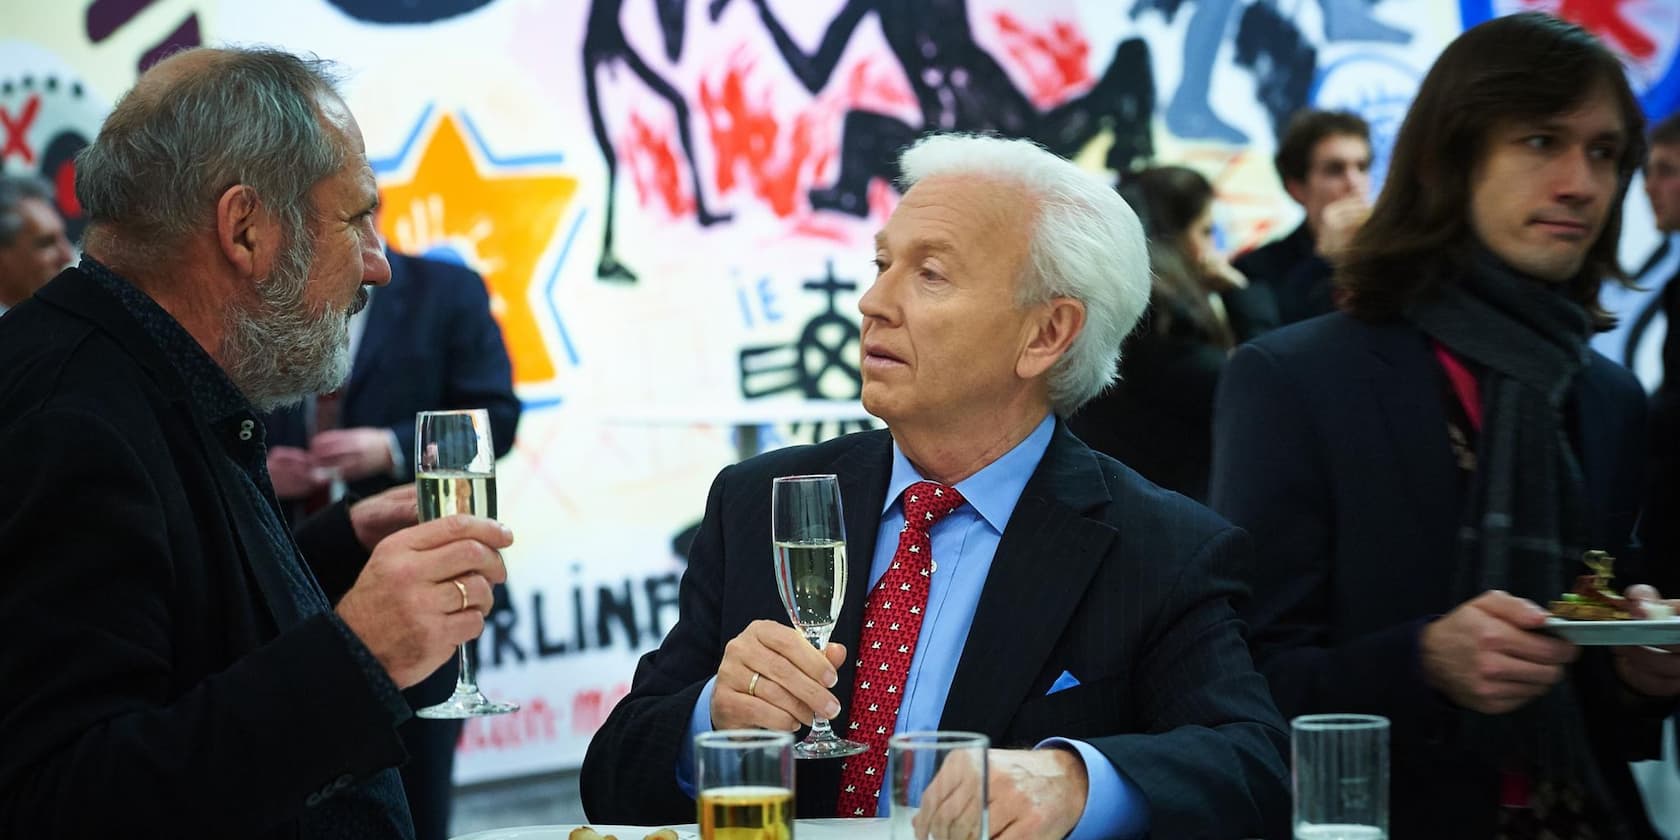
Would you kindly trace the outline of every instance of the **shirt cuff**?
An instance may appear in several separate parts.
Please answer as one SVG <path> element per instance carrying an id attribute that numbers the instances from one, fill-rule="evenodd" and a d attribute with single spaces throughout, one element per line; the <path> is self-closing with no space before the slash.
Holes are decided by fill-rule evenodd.
<path id="1" fill-rule="evenodd" d="M 712 726 L 709 709 L 715 690 L 716 676 L 707 680 L 696 702 L 691 718 L 688 735 L 680 746 L 676 771 L 676 779 L 679 789 L 690 798 L 697 798 L 694 746 L 695 736 L 712 731 Z"/>
<path id="2" fill-rule="evenodd" d="M 1088 781 L 1088 789 L 1084 811 L 1067 840 L 1139 840 L 1147 835 L 1149 826 L 1148 802 L 1141 791 L 1129 780 L 1098 750 L 1086 742 L 1052 737 L 1039 743 L 1035 748 L 1051 747 L 1071 750 L 1077 754 L 1085 765 Z"/>
<path id="3" fill-rule="evenodd" d="M 386 433 L 391 462 L 391 467 L 389 474 L 391 478 L 400 480 L 406 473 L 406 459 L 396 432 L 387 427 Z"/>

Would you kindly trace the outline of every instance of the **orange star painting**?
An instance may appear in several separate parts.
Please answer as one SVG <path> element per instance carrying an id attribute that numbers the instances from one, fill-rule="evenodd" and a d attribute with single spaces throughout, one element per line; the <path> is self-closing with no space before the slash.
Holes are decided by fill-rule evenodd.
<path id="1" fill-rule="evenodd" d="M 556 377 L 554 355 L 539 321 L 549 311 L 533 298 L 537 266 L 556 234 L 579 185 L 576 178 L 550 173 L 484 171 L 475 159 L 459 120 L 452 114 L 443 115 L 424 144 L 410 179 L 382 184 L 381 230 L 395 249 L 413 254 L 445 249 L 459 256 L 462 262 L 485 277 L 490 293 L 492 310 L 499 323 L 510 354 L 516 385 L 543 383 Z"/>

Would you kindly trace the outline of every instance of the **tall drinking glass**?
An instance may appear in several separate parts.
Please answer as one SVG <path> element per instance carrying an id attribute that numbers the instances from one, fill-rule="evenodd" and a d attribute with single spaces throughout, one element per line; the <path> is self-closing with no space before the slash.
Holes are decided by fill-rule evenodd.
<path id="1" fill-rule="evenodd" d="M 415 468 L 421 522 L 456 514 L 469 514 L 493 519 L 497 516 L 494 456 L 488 414 L 484 409 L 419 412 L 416 419 Z M 478 689 L 465 644 L 458 649 L 459 671 L 453 695 L 441 703 L 416 711 L 419 718 L 456 719 L 502 714 L 518 710 L 518 704 L 493 702 Z"/>
<path id="2" fill-rule="evenodd" d="M 1325 714 L 1296 717 L 1292 722 L 1292 756 L 1295 840 L 1385 840 L 1388 833 L 1389 762 L 1389 719 L 1377 715 Z"/>
<path id="3" fill-rule="evenodd" d="M 987 814 L 988 736 L 975 732 L 924 731 L 895 734 L 889 740 L 889 762 L 890 832 L 892 840 L 923 840 L 932 836 L 945 840 L 983 840 L 990 837 Z"/>
<path id="4" fill-rule="evenodd" d="M 772 532 L 775 572 L 780 595 L 793 623 L 819 652 L 826 646 L 844 600 L 848 571 L 841 499 L 835 474 L 776 477 L 772 489 Z M 866 745 L 835 736 L 827 719 L 815 717 L 808 737 L 793 748 L 796 758 L 824 758 L 854 755 L 866 751 Z"/>
<path id="5" fill-rule="evenodd" d="M 757 730 L 723 730 L 696 735 L 695 748 L 698 821 L 702 840 L 791 840 L 794 828 L 794 762 L 792 758 L 792 733 Z"/>

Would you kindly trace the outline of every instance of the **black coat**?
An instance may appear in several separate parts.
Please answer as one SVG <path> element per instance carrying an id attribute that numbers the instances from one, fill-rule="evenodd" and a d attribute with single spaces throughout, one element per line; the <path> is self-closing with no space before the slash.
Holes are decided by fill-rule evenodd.
<path id="1" fill-rule="evenodd" d="M 1250 622 L 1255 658 L 1285 716 L 1326 712 L 1377 713 L 1391 718 L 1391 836 L 1397 838 L 1492 837 L 1498 797 L 1498 770 L 1470 754 L 1453 735 L 1454 708 L 1424 682 L 1417 639 L 1424 623 L 1451 610 L 1458 555 L 1456 537 L 1465 508 L 1461 476 L 1449 444 L 1442 374 L 1423 333 L 1406 323 L 1374 325 L 1335 313 L 1276 331 L 1238 350 L 1221 380 L 1216 412 L 1212 502 L 1215 509 L 1254 535 L 1254 563 L 1245 576 L 1254 592 L 1242 614 Z M 1618 556 L 1619 586 L 1642 579 L 1632 535 L 1640 506 L 1644 411 L 1643 393 L 1630 374 L 1596 353 L 1573 387 L 1573 437 L 1584 476 L 1591 544 Z M 1585 653 L 1572 671 L 1616 813 L 1644 827 L 1644 811 L 1625 762 L 1657 748 L 1661 708 L 1627 708 L 1601 647 Z M 1564 592 L 1582 569 L 1565 569 L 1557 584 Z"/>
<path id="2" fill-rule="evenodd" d="M 89 277 L 72 268 L 0 320 L 0 450 L 8 477 L 0 485 L 0 738 L 0 837 L 234 836 L 250 838 L 295 838 L 304 808 L 404 759 L 391 714 L 366 677 L 341 629 L 320 615 L 282 628 L 284 583 L 227 453 L 235 431 L 210 427 L 193 411 L 184 381 L 134 319 Z M 297 541 L 329 599 L 350 587 L 366 558 L 341 507 L 306 524 Z"/>

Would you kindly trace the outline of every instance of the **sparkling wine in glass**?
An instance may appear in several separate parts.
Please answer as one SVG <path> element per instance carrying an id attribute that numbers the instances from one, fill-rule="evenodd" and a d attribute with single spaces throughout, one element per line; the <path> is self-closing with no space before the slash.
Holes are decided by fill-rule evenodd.
<path id="1" fill-rule="evenodd" d="M 772 533 L 775 571 L 779 593 L 792 622 L 820 652 L 827 644 L 844 601 L 848 568 L 841 502 L 836 475 L 783 476 L 774 479 L 772 491 Z M 795 758 L 824 758 L 854 755 L 866 751 L 866 745 L 835 736 L 827 719 L 816 717 L 807 738 L 793 747 Z"/>
<path id="2" fill-rule="evenodd" d="M 420 521 L 427 521 L 455 514 L 468 514 L 491 519 L 497 518 L 494 456 L 488 414 L 484 409 L 420 412 L 416 419 L 415 462 Z M 509 713 L 519 708 L 517 704 L 490 701 L 478 688 L 465 644 L 458 649 L 459 671 L 453 695 L 445 701 L 416 711 L 418 717 L 432 719 L 457 719 Z"/>

